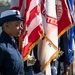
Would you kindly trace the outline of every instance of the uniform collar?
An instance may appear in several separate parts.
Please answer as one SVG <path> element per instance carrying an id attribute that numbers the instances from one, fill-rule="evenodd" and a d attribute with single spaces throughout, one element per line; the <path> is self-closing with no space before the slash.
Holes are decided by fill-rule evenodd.
<path id="1" fill-rule="evenodd" d="M 1 34 L 1 37 L 5 39 L 3 40 L 6 40 L 7 43 L 11 43 L 12 45 L 12 39 L 4 30 Z"/>

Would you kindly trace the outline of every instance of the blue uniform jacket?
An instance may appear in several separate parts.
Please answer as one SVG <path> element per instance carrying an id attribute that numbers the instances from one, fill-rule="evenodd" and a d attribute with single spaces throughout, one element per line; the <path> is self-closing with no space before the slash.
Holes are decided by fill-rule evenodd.
<path id="1" fill-rule="evenodd" d="M 22 75 L 23 69 L 23 62 L 21 54 L 19 51 L 17 46 L 13 44 L 11 37 L 3 31 L 0 36 L 0 71 L 2 74 L 3 75 Z"/>

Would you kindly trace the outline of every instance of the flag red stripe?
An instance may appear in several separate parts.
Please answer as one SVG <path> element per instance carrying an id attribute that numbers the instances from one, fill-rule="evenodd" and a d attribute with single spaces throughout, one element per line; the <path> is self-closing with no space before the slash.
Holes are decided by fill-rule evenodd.
<path id="1" fill-rule="evenodd" d="M 44 33 L 43 32 L 42 27 L 41 29 L 42 24 L 38 25 L 32 32 L 29 36 L 28 38 L 28 40 L 29 38 L 28 43 L 23 49 L 23 53 L 22 51 L 23 55 L 23 56 L 27 56 L 26 55 L 28 52 L 28 48 L 35 42 L 36 42 L 41 35 L 39 35 Z M 39 34 L 37 33 L 41 33 Z M 39 31 L 40 32 L 38 32 L 38 31 Z"/>
<path id="2" fill-rule="evenodd" d="M 19 10 L 19 7 L 12 7 L 11 10 L 16 9 L 14 10 Z"/>
<path id="3" fill-rule="evenodd" d="M 33 8 L 30 12 L 29 20 L 26 22 L 27 26 L 29 26 L 31 21 L 41 12 L 40 9 L 40 4 L 37 5 L 37 6 Z"/>

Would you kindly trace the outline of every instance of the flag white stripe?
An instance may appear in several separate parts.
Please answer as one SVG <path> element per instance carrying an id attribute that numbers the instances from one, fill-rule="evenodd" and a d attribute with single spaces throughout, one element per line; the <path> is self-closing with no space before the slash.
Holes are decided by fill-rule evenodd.
<path id="1" fill-rule="evenodd" d="M 34 19 L 33 18 L 29 26 L 28 27 L 28 37 L 34 29 L 39 25 L 42 24 L 41 14 L 37 15 Z"/>
<path id="2" fill-rule="evenodd" d="M 29 16 L 28 15 L 29 15 L 31 10 L 39 4 L 39 1 L 38 0 L 36 1 L 32 0 L 30 4 L 29 8 L 27 12 L 27 17 L 26 16 L 27 20 L 29 20 Z"/>

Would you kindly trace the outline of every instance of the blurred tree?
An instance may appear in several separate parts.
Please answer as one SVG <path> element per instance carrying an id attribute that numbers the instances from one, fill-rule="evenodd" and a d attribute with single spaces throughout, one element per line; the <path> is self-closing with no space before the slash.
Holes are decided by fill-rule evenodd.
<path id="1" fill-rule="evenodd" d="M 10 6 L 10 0 L 0 0 L 0 6 Z"/>

